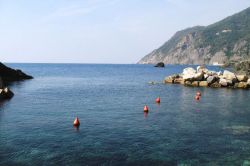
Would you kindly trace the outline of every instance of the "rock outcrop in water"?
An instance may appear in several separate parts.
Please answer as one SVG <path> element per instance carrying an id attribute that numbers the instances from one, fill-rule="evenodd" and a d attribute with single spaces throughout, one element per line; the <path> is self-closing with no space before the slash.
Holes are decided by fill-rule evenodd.
<path id="1" fill-rule="evenodd" d="M 196 70 L 190 67 L 183 70 L 183 73 L 170 76 L 166 77 L 164 81 L 166 83 L 177 84 L 181 84 L 186 86 L 201 87 L 207 87 L 218 88 L 222 87 L 235 88 L 247 89 L 250 88 L 250 80 L 247 75 L 241 74 L 243 75 L 237 75 L 225 69 L 223 73 L 222 72 L 210 71 L 203 66 L 198 66 Z"/>
<path id="2" fill-rule="evenodd" d="M 0 90 L 0 100 L 11 99 L 14 95 L 14 94 L 10 89 L 6 87 L 7 88 L 1 89 Z"/>
<path id="3" fill-rule="evenodd" d="M 0 63 L 0 77 L 1 77 L 4 84 L 7 84 L 11 82 L 24 80 L 27 79 L 32 79 L 33 77 L 29 75 L 25 74 L 25 73 L 18 69 L 15 69 L 17 70 L 8 67 L 2 63 Z"/>
<path id="4" fill-rule="evenodd" d="M 162 62 L 160 62 L 158 63 L 153 67 L 165 67 L 165 64 Z"/>
<path id="5" fill-rule="evenodd" d="M 25 74 L 25 73 L 18 69 L 16 70 L 8 67 L 2 63 L 0 63 L 0 100 L 3 100 L 12 98 L 14 95 L 14 93 L 7 87 L 5 86 L 12 82 L 17 81 L 19 81 L 27 79 L 32 79 L 33 77 L 29 75 Z"/>

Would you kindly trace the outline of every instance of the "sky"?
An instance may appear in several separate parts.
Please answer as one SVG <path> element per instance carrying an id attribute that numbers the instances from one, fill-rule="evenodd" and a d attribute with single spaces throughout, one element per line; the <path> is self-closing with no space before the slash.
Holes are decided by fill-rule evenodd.
<path id="1" fill-rule="evenodd" d="M 207 25 L 211 24 L 240 11 L 250 6 L 250 0 L 40 0 L 0 0 L 0 61 L 4 62 L 53 63 L 91 63 L 132 64 L 137 62 L 144 56 L 160 46 L 174 35 L 175 32 L 186 28 L 198 25 Z"/>

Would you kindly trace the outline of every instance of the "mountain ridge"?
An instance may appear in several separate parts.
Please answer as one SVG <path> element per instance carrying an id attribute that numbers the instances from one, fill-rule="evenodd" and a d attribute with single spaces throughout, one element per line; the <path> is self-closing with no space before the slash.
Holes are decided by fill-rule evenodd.
<path id="1" fill-rule="evenodd" d="M 178 31 L 166 42 L 161 46 L 150 53 L 141 59 L 138 63 L 141 64 L 154 64 L 159 62 L 163 62 L 169 64 L 202 64 L 225 63 L 231 60 L 236 60 L 249 59 L 250 57 L 250 7 L 242 11 L 226 18 L 213 24 L 206 26 L 197 26 Z"/>

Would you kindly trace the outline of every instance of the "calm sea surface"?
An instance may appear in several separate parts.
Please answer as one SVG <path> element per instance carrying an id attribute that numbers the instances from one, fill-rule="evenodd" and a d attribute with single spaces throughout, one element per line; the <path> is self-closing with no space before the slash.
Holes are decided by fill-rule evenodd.
<path id="1" fill-rule="evenodd" d="M 105 65 L 83 64 L 7 64 L 12 67 L 19 68 L 35 77 L 34 79 L 16 83 L 10 86 L 15 94 L 14 98 L 1 104 L 0 109 L 0 165 L 115 165 L 171 165 L 221 165 L 250 165 L 250 91 L 244 90 L 197 88 L 186 87 L 179 85 L 165 85 L 161 83 L 165 76 L 181 72 L 186 66 L 176 66 L 172 65 L 165 68 L 155 68 L 150 65 Z M 78 130 L 71 125 L 77 115 L 80 120 L 81 124 Z M 197 90 L 202 91 L 202 99 L 198 102 L 193 99 Z M 149 107 L 149 112 L 146 116 L 142 110 L 146 103 Z M 161 104 L 157 105 L 154 101 L 157 96 L 161 96 Z M 151 81 L 161 82 L 154 85 L 148 84 Z"/>

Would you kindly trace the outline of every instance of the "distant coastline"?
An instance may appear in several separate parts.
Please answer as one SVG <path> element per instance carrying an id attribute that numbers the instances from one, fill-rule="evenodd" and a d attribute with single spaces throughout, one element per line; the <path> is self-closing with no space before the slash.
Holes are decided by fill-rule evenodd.
<path id="1" fill-rule="evenodd" d="M 250 59 L 249 43 L 250 41 L 250 32 L 249 28 L 250 24 L 250 7 L 242 11 L 213 24 L 206 26 L 197 26 L 185 29 L 177 32 L 166 42 L 161 46 L 145 56 L 137 63 L 142 64 L 155 64 L 159 62 L 163 62 L 166 64 L 207 64 L 211 65 L 215 63 L 224 64 L 234 60 L 240 61 Z"/>

